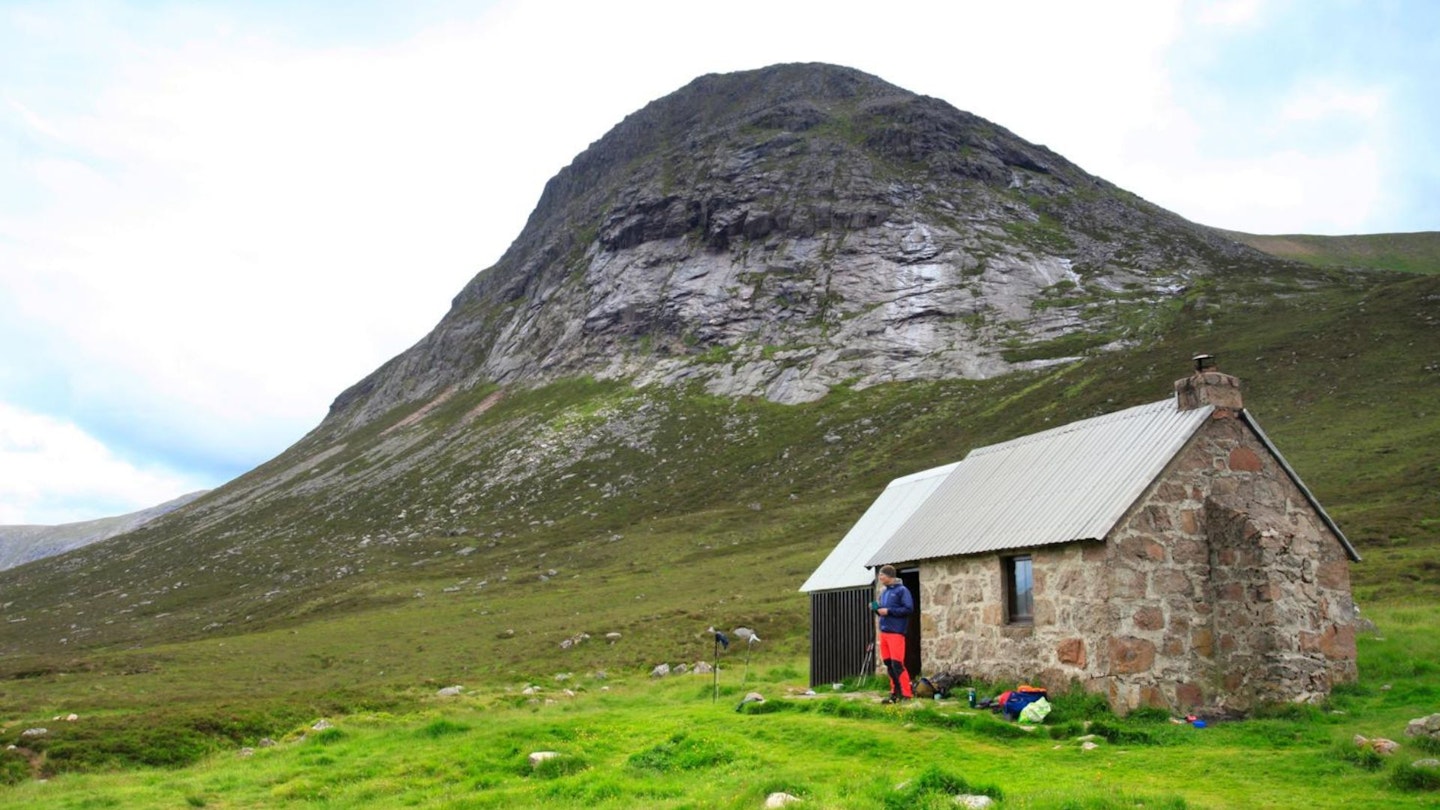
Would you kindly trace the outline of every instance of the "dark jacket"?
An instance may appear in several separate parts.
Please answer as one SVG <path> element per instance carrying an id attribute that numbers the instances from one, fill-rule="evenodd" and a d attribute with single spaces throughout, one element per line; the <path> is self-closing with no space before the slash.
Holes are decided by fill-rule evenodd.
<path id="1" fill-rule="evenodd" d="M 905 634 L 908 624 L 908 618 L 914 611 L 914 603 L 910 591 L 901 582 L 897 581 L 881 594 L 878 601 L 880 607 L 888 609 L 887 614 L 879 617 L 880 632 Z"/>

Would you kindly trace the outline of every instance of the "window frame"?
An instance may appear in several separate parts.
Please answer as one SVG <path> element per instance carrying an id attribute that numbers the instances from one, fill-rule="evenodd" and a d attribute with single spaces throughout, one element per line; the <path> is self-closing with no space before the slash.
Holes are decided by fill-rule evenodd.
<path id="1" fill-rule="evenodd" d="M 1005 612 L 1006 625 L 1034 625 L 1034 559 L 1032 554 L 1025 553 L 1005 556 L 1002 559 L 1002 584 Z M 1018 577 L 1023 569 L 1026 581 L 1022 590 Z M 1021 613 L 1022 606 L 1028 609 Z"/>

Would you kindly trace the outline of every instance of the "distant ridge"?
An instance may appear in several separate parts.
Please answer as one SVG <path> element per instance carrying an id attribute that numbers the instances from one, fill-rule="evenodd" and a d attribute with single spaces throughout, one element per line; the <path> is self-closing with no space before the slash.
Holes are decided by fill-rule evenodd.
<path id="1" fill-rule="evenodd" d="M 0 526 L 0 570 L 4 570 L 37 560 L 60 554 L 131 531 L 206 494 L 210 490 L 202 490 L 187 494 L 153 507 L 123 515 L 61 525 L 20 525 Z"/>
<path id="2" fill-rule="evenodd" d="M 1312 265 L 1390 270 L 1404 272 L 1430 274 L 1440 273 L 1440 231 L 1332 236 L 1295 234 L 1277 235 L 1262 235 L 1231 231 L 1219 231 L 1230 238 L 1276 257 L 1304 262 Z"/>

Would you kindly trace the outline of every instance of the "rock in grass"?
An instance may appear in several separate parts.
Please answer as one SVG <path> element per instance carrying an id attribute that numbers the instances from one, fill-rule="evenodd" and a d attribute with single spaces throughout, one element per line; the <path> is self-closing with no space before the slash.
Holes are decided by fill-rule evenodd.
<path id="1" fill-rule="evenodd" d="M 994 801 L 990 796 L 975 794 L 964 794 L 955 796 L 955 804 L 960 807 L 980 809 L 994 807 Z"/>
<path id="2" fill-rule="evenodd" d="M 540 764 L 546 761 L 560 756 L 559 752 L 551 751 L 537 751 L 529 754 L 527 760 L 529 765 L 532 769 L 539 767 Z"/>
<path id="3" fill-rule="evenodd" d="M 652 678 L 659 678 L 668 676 L 672 670 L 668 664 L 663 663 L 658 665 L 652 670 L 651 675 Z"/>
<path id="4" fill-rule="evenodd" d="M 1424 769 L 1440 769 L 1440 759 L 1432 758 L 1418 760 L 1412 763 L 1412 767 Z"/>
<path id="5" fill-rule="evenodd" d="M 439 689 L 436 696 L 445 697 L 453 697 L 461 695 L 463 691 L 463 687 L 459 685 L 455 685 Z"/>
<path id="6" fill-rule="evenodd" d="M 777 792 L 769 795 L 765 802 L 764 807 L 769 808 L 780 808 L 795 803 L 803 802 L 800 798 L 784 792 Z"/>
<path id="7" fill-rule="evenodd" d="M 1407 725 L 1405 732 L 1407 736 L 1417 737 L 1424 736 L 1440 739 L 1440 712 L 1426 717 L 1413 719 Z"/>
<path id="8" fill-rule="evenodd" d="M 334 724 L 327 720 L 322 719 L 311 726 L 312 730 L 321 731 L 332 728 Z"/>
<path id="9" fill-rule="evenodd" d="M 48 734 L 48 729 L 39 727 L 27 729 L 21 733 L 21 737 L 40 737 Z"/>
<path id="10" fill-rule="evenodd" d="M 1372 741 L 1371 745 L 1376 752 L 1382 755 L 1388 755 L 1393 753 L 1400 748 L 1399 744 L 1394 741 L 1382 738 L 1377 738 Z"/>

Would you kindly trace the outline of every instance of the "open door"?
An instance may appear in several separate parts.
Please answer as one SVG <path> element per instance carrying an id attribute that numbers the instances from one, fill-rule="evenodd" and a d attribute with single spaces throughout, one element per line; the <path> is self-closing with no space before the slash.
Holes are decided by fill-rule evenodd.
<path id="1" fill-rule="evenodd" d="M 908 623 L 906 635 L 906 671 L 910 675 L 912 683 L 916 682 L 921 673 L 921 654 L 920 650 L 921 632 L 920 614 L 922 606 L 920 600 L 920 584 L 918 567 L 899 571 L 899 576 L 903 584 L 911 592 L 915 610 Z"/>

